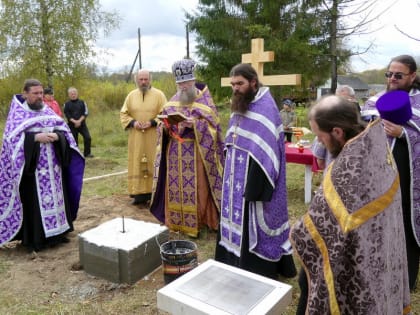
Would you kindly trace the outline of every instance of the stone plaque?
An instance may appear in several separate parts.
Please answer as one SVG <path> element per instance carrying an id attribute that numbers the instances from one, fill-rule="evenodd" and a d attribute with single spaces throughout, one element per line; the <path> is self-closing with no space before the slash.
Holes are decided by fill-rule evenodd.
<path id="1" fill-rule="evenodd" d="M 157 298 L 159 308 L 172 314 L 236 314 L 240 315 L 247 314 L 278 314 L 283 311 L 290 303 L 292 299 L 292 287 L 286 284 L 221 263 L 211 260 L 209 260 L 158 291 Z"/>

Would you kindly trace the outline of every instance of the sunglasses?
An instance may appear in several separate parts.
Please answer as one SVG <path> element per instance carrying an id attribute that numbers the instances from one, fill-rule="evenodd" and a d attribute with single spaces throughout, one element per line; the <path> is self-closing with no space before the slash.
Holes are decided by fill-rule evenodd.
<path id="1" fill-rule="evenodd" d="M 399 72 L 396 72 L 396 73 L 388 71 L 389 72 L 385 72 L 385 76 L 386 78 L 390 78 L 394 77 L 397 80 L 399 80 L 403 78 L 403 76 L 410 75 L 408 74 L 403 73 Z"/>

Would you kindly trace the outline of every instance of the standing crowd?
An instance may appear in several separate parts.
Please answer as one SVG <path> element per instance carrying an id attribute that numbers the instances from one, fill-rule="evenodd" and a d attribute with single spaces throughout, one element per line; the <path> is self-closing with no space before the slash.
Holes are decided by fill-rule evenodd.
<path id="1" fill-rule="evenodd" d="M 172 69 L 178 91 L 168 101 L 162 91 L 153 87 L 151 73 L 143 68 L 134 75 L 137 88 L 128 94 L 120 111 L 120 122 L 128 137 L 128 192 L 134 205 L 145 204 L 154 216 L 171 230 L 196 238 L 204 227 L 217 232 L 215 260 L 271 278 L 299 276 L 300 295 L 297 314 L 411 314 L 410 295 L 416 288 L 420 261 L 420 83 L 415 60 L 411 56 L 403 55 L 391 59 L 386 74 L 387 90 L 370 98 L 361 108 L 355 97 L 354 90 L 347 86 L 340 87 L 335 94 L 322 97 L 309 109 L 308 120 L 315 137 L 313 146 L 314 154 L 324 172 L 322 183 L 315 193 L 307 212 L 291 226 L 289 222 L 286 181 L 285 140 L 290 142 L 296 122 L 292 101 L 284 100 L 281 112 L 267 87 L 262 85 L 254 68 L 246 63 L 233 66 L 230 75 L 232 94 L 230 105 L 231 113 L 226 133 L 223 139 L 219 116 L 208 87 L 196 79 L 193 60 L 185 59 L 175 62 Z M 0 244 L 16 239 L 36 251 L 58 242 L 66 242 L 66 233 L 73 230 L 80 198 L 85 157 L 92 157 L 90 133 L 86 124 L 88 109 L 75 88 L 68 88 L 69 100 L 65 103 L 62 113 L 51 89 L 44 89 L 38 80 L 26 80 L 22 94 L 13 97 L 4 132 L 0 164 Z M 83 155 L 78 147 L 79 132 L 85 141 Z M 299 262 L 300 272 L 296 269 L 293 253 Z"/>

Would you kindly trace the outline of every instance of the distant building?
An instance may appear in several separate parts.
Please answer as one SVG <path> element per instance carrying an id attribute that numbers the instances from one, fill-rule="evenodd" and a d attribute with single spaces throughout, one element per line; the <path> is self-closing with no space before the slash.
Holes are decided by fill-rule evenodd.
<path id="1" fill-rule="evenodd" d="M 369 84 L 369 96 L 372 96 L 378 93 L 379 92 L 386 90 L 386 85 L 384 84 Z"/>
<path id="2" fill-rule="evenodd" d="M 344 85 L 349 85 L 354 89 L 355 93 L 355 97 L 358 99 L 364 99 L 368 98 L 370 94 L 370 90 L 368 84 L 367 84 L 359 78 L 355 76 L 347 75 L 337 75 L 337 87 Z M 318 87 L 317 92 L 317 100 L 322 96 L 330 93 L 331 79 L 328 79 L 326 83 L 322 86 Z"/>

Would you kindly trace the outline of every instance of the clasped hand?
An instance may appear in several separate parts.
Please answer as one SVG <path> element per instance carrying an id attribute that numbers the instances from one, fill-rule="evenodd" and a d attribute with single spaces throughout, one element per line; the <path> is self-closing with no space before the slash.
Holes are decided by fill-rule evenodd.
<path id="1" fill-rule="evenodd" d="M 149 122 L 143 122 L 135 121 L 134 126 L 135 129 L 140 130 L 144 130 L 149 128 L 150 126 L 151 128 L 151 123 Z"/>
<path id="2" fill-rule="evenodd" d="M 50 143 L 58 140 L 59 139 L 57 134 L 55 133 L 39 133 L 35 135 L 35 141 L 42 143 Z"/>

